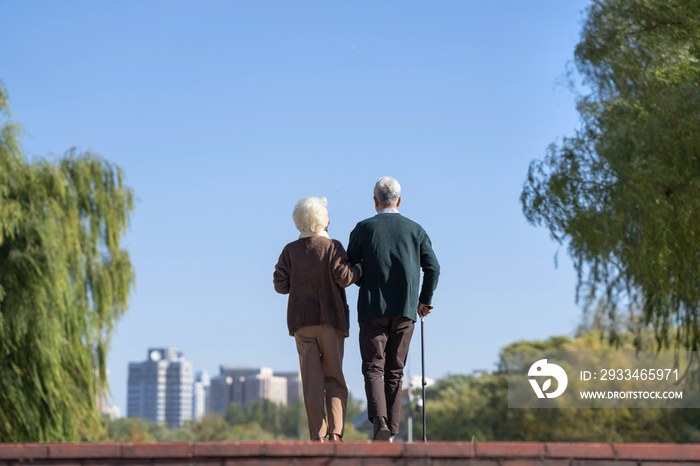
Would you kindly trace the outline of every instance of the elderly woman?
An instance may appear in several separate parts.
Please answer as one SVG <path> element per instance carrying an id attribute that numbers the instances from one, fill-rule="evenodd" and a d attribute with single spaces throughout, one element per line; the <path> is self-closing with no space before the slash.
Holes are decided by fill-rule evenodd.
<path id="1" fill-rule="evenodd" d="M 340 441 L 343 435 L 348 393 L 342 370 L 344 339 L 348 336 L 349 322 L 349 312 L 344 288 L 358 281 L 362 272 L 361 264 L 350 266 L 345 250 L 339 241 L 331 239 L 327 232 L 329 221 L 326 198 L 310 197 L 299 201 L 292 212 L 296 227 L 300 232 L 299 239 L 286 245 L 281 254 L 274 273 L 274 288 L 280 294 L 289 294 L 287 319 L 289 332 L 295 339 L 299 356 L 304 399 L 308 420 L 311 439 L 321 441 L 328 435 L 330 441 Z M 324 399 L 328 413 L 327 422 L 324 413 Z"/>

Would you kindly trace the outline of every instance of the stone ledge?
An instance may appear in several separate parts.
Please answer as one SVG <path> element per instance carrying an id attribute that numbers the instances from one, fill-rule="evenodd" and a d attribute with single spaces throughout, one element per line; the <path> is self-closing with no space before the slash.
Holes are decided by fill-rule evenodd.
<path id="1" fill-rule="evenodd" d="M 111 465 L 178 464 L 204 464 L 225 466 L 232 461 L 237 464 L 244 460 L 272 462 L 290 460 L 296 457 L 300 462 L 326 464 L 354 463 L 353 459 L 402 459 L 403 464 L 428 464 L 422 459 L 460 460 L 475 466 L 626 466 L 643 465 L 654 466 L 700 463 L 700 444 L 673 444 L 517 442 L 442 442 L 390 443 L 355 442 L 333 443 L 301 442 L 164 442 L 160 443 L 122 443 L 0 444 L 0 466 L 9 466 L 18 462 L 33 462 L 39 465 L 58 465 L 78 464 L 85 466 Z"/>

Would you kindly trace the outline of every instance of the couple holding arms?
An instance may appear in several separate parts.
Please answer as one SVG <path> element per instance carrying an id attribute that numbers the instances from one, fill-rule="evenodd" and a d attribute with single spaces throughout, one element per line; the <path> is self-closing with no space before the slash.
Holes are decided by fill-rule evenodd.
<path id="1" fill-rule="evenodd" d="M 299 355 L 303 392 L 311 439 L 319 441 L 342 441 L 348 392 L 342 370 L 344 339 L 348 336 L 349 312 L 344 288 L 354 283 L 360 286 L 358 301 L 359 339 L 369 419 L 374 425 L 374 440 L 393 441 L 399 429 L 403 370 L 416 320 L 430 313 L 432 296 L 437 284 L 440 269 L 428 236 L 420 225 L 399 214 L 401 187 L 393 177 L 383 177 L 378 180 L 374 188 L 374 200 L 376 215 L 358 223 L 350 236 L 347 253 L 339 241 L 331 239 L 327 233 L 329 221 L 326 198 L 308 198 L 298 201 L 293 213 L 294 222 L 300 232 L 299 239 L 286 245 L 275 268 L 274 285 L 277 292 L 288 295 L 288 326 L 290 335 L 294 336 Z M 424 274 L 422 288 L 420 284 L 421 268 Z"/>

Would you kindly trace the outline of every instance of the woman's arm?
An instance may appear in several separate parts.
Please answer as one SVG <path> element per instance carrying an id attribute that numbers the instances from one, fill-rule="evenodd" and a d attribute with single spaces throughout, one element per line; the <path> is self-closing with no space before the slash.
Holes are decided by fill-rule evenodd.
<path id="1" fill-rule="evenodd" d="M 331 261 L 331 269 L 335 282 L 340 286 L 344 288 L 358 281 L 362 274 L 362 264 L 358 263 L 354 265 L 350 264 L 347 253 L 339 242 L 335 241 L 334 242 L 335 247 Z"/>
<path id="2" fill-rule="evenodd" d="M 290 268 L 288 262 L 287 250 L 285 248 L 280 256 L 273 275 L 273 281 L 275 290 L 281 294 L 288 294 L 290 287 L 290 274 L 289 276 Z"/>

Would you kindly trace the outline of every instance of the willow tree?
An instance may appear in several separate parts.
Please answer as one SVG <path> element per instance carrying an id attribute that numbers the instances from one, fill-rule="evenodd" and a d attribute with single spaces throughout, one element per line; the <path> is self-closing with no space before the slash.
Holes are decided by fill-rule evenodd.
<path id="1" fill-rule="evenodd" d="M 54 161 L 43 159 L 27 160 L 21 152 L 18 140 L 20 128 L 10 121 L 5 90 L 0 86 L 0 110 L 2 117 L 0 132 L 0 442 L 64 441 L 94 438 L 100 428 L 96 402 L 100 387 L 106 387 L 105 360 L 113 325 L 124 312 L 133 282 L 133 273 L 128 253 L 120 247 L 120 239 L 127 225 L 133 202 L 132 191 L 124 185 L 121 169 L 93 154 L 71 151 L 64 157 Z"/>
<path id="2" fill-rule="evenodd" d="M 581 40 L 575 51 L 575 63 L 590 92 L 577 101 L 582 124 L 575 135 L 550 148 L 545 158 L 531 163 L 521 199 L 525 215 L 531 223 L 548 227 L 553 238 L 565 244 L 578 272 L 579 290 L 610 318 L 605 323 L 614 341 L 617 322 L 629 312 L 641 327 L 653 327 L 659 346 L 700 349 L 700 143 L 700 2 L 692 0 L 603 0 L 589 4 Z"/>

